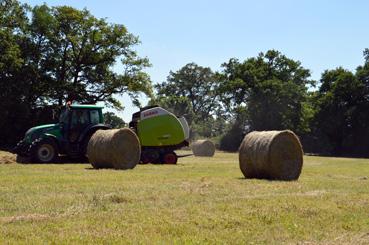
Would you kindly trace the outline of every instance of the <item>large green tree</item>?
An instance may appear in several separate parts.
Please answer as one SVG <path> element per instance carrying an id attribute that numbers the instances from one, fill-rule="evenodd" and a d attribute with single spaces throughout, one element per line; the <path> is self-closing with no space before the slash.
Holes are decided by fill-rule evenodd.
<path id="1" fill-rule="evenodd" d="M 80 102 L 95 103 L 101 101 L 120 109 L 120 104 L 113 95 L 129 93 L 137 104 L 137 92 L 143 92 L 151 96 L 151 85 L 148 75 L 141 70 L 149 65 L 147 58 L 139 58 L 131 47 L 139 43 L 138 38 L 128 32 L 124 25 L 116 24 L 110 24 L 104 19 L 96 19 L 87 9 L 79 10 L 66 6 L 54 7 L 50 8 L 46 4 L 32 8 L 32 20 L 30 24 L 30 35 L 38 49 L 41 50 L 39 57 L 35 57 L 39 70 L 45 71 L 47 75 L 44 79 L 55 88 L 46 96 L 62 105 L 67 100 L 75 100 Z M 119 69 L 113 69 L 119 60 L 120 65 Z"/>
<path id="2" fill-rule="evenodd" d="M 338 68 L 333 70 L 327 70 L 322 74 L 321 85 L 315 96 L 316 115 L 314 121 L 315 131 L 319 138 L 328 137 L 330 143 L 332 148 L 332 154 L 337 155 L 369 155 L 369 87 L 369 74 L 368 53 L 364 51 L 364 56 L 366 61 L 364 65 L 357 68 L 356 74 L 342 68 Z"/>
<path id="3" fill-rule="evenodd" d="M 7 129 L 14 134 L 1 133 L 0 138 L 10 142 L 19 137 L 29 126 L 40 122 L 37 117 L 40 107 L 51 106 L 62 106 L 67 100 L 72 100 L 82 103 L 95 103 L 101 101 L 108 105 L 118 109 L 122 107 L 115 95 L 128 94 L 137 106 L 139 103 L 138 97 L 141 92 L 151 96 L 152 92 L 150 79 L 143 69 L 149 65 L 148 59 L 139 57 L 133 47 L 139 43 L 138 38 L 127 31 L 124 25 L 108 23 L 105 19 L 99 19 L 95 17 L 87 10 L 79 10 L 66 6 L 50 7 L 45 4 L 40 6 L 31 7 L 14 0 L 0 0 L 0 99 L 2 111 L 7 116 L 0 119 L 0 125 Z"/>
<path id="4" fill-rule="evenodd" d="M 151 105 L 158 105 L 166 109 L 171 112 L 177 116 L 181 117 L 184 116 L 187 120 L 187 121 L 191 126 L 194 116 L 194 114 L 191 103 L 187 97 L 167 96 L 157 96 L 157 97 L 153 99 L 148 103 Z"/>
<path id="5" fill-rule="evenodd" d="M 361 97 L 360 93 L 363 88 L 352 72 L 345 70 L 342 68 L 336 68 L 338 69 L 323 72 L 321 80 L 321 85 L 316 97 L 317 114 L 316 116 L 317 128 L 326 135 L 327 135 L 334 149 L 334 154 L 339 154 L 342 150 L 343 145 L 346 138 L 350 133 L 353 121 L 352 121 L 357 105 L 357 99 Z"/>
<path id="6" fill-rule="evenodd" d="M 157 95 L 155 102 L 156 103 L 167 108 L 175 113 L 186 117 L 191 127 L 191 138 L 204 137 L 212 137 L 219 134 L 218 129 L 224 125 L 222 115 L 219 90 L 218 90 L 220 83 L 218 74 L 214 73 L 209 67 L 200 66 L 194 63 L 188 63 L 176 72 L 171 71 L 166 81 L 156 85 Z"/>
<path id="7" fill-rule="evenodd" d="M 20 74 L 22 73 L 22 69 L 25 62 L 25 58 L 23 55 L 23 51 L 19 44 L 25 40 L 25 30 L 28 22 L 26 6 L 21 4 L 16 1 L 7 1 L 1 0 L 0 3 L 0 107 L 2 115 L 0 118 L 0 146 L 12 141 L 12 138 L 17 137 L 23 132 L 22 125 L 26 125 L 29 120 L 27 117 L 30 115 L 29 107 L 24 102 L 28 96 L 29 86 L 27 82 L 22 79 L 18 79 Z"/>
<path id="8" fill-rule="evenodd" d="M 111 126 L 113 128 L 121 128 L 126 126 L 126 124 L 124 120 L 120 117 L 118 116 L 113 112 L 105 112 L 104 114 L 104 118 L 105 124 L 107 124 Z"/>
<path id="9" fill-rule="evenodd" d="M 219 81 L 215 73 L 209 68 L 200 66 L 194 63 L 189 63 L 176 72 L 171 71 L 166 81 L 155 86 L 157 90 L 158 99 L 172 97 L 182 98 L 180 101 L 182 104 L 185 97 L 191 105 L 195 122 L 204 121 L 208 120 L 208 118 L 216 114 L 219 107 L 219 102 L 218 89 Z"/>
<path id="10" fill-rule="evenodd" d="M 230 111 L 236 111 L 245 106 L 246 110 L 243 117 L 246 122 L 244 126 L 249 130 L 291 129 L 299 133 L 304 133 L 309 130 L 309 126 L 308 122 L 311 116 L 309 112 L 309 107 L 307 103 L 307 94 L 308 86 L 313 85 L 313 81 L 309 80 L 310 74 L 309 70 L 302 67 L 300 62 L 291 59 L 274 50 L 270 50 L 265 53 L 260 53 L 257 57 L 251 58 L 241 62 L 236 59 L 232 59 L 227 63 L 223 64 L 224 70 L 224 81 L 221 88 L 223 101 Z"/>

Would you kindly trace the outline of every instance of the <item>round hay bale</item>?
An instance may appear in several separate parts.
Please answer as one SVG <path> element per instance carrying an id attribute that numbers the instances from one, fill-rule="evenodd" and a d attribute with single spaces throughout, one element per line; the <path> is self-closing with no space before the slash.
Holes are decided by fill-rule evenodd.
<path id="1" fill-rule="evenodd" d="M 140 159 L 141 151 L 140 143 L 138 137 L 132 130 L 127 128 L 121 129 L 99 130 L 94 133 L 91 138 L 88 144 L 87 151 L 88 158 L 90 162 L 94 168 L 104 168 L 127 169 L 132 169 L 136 166 Z"/>
<path id="2" fill-rule="evenodd" d="M 191 148 L 194 155 L 197 156 L 203 156 L 210 157 L 214 156 L 215 150 L 215 146 L 213 142 L 209 140 L 197 140 L 191 144 Z"/>
<path id="3" fill-rule="evenodd" d="M 256 178 L 282 180 L 296 180 L 299 178 L 303 164 L 303 150 L 298 137 L 291 130 L 286 130 L 284 131 L 263 131 L 259 132 L 255 131 L 248 134 L 244 137 L 239 149 L 239 160 L 240 168 L 246 179 L 247 178 Z"/>

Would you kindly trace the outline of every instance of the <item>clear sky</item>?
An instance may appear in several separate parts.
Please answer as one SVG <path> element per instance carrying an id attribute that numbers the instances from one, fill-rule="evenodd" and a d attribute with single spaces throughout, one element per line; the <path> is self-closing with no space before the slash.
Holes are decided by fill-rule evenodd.
<path id="1" fill-rule="evenodd" d="M 256 55 L 269 49 L 277 49 L 288 57 L 301 61 L 303 66 L 311 70 L 313 79 L 319 80 L 322 71 L 340 66 L 354 71 L 357 66 L 363 63 L 362 51 L 369 46 L 369 1 L 363 0 L 299 0 L 281 0 L 277 1 L 267 0 L 254 1 L 244 0 L 197 0 L 176 1 L 172 0 L 158 0 L 154 1 L 144 0 L 129 1 L 121 0 L 31 0 L 23 1 L 31 5 L 37 5 L 46 2 L 49 6 L 68 5 L 81 9 L 86 7 L 95 17 L 104 17 L 110 22 L 124 24 L 131 33 L 139 36 L 142 44 L 136 47 L 140 56 L 147 56 L 153 66 L 147 70 L 154 83 L 164 81 L 168 75 L 170 70 L 175 71 L 191 61 L 200 65 L 210 67 L 214 70 L 220 70 L 220 65 L 233 57 L 243 60 Z M 123 95 L 122 102 L 126 109 L 118 114 L 128 122 L 134 109 L 127 98 Z"/>

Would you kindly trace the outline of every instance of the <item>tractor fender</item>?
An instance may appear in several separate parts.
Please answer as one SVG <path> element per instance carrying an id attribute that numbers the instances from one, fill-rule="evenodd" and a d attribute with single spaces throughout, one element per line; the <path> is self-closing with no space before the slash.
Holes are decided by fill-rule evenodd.
<path id="1" fill-rule="evenodd" d="M 83 142 L 86 136 L 90 136 L 96 131 L 100 129 L 104 130 L 108 129 L 112 129 L 111 128 L 109 125 L 102 124 L 97 124 L 86 128 L 81 134 L 79 138 L 78 142 Z"/>
<path id="2" fill-rule="evenodd" d="M 51 134 L 45 133 L 43 137 L 41 138 L 47 139 L 45 138 L 49 138 L 53 140 L 56 145 L 57 145 L 58 149 L 62 149 L 60 144 L 59 141 L 56 136 Z"/>

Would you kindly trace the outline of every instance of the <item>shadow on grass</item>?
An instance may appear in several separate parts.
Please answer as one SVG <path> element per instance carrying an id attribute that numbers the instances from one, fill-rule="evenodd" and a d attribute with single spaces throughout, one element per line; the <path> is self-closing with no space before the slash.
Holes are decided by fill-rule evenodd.
<path id="1" fill-rule="evenodd" d="M 96 168 L 90 167 L 86 167 L 85 170 L 89 170 L 89 171 L 93 170 L 91 171 L 106 170 L 121 171 L 134 170 L 134 168 L 132 169 L 116 169 L 112 167 L 106 167 Z"/>
<path id="2" fill-rule="evenodd" d="M 250 178 L 240 177 L 236 177 L 235 179 L 243 181 L 259 180 L 261 180 L 271 182 L 293 182 L 298 181 L 298 179 L 292 180 L 275 179 L 267 178 Z"/>
<path id="3" fill-rule="evenodd" d="M 49 163 L 41 163 L 30 161 L 32 160 L 28 157 L 24 157 L 18 156 L 16 158 L 16 163 L 21 164 L 26 164 L 24 165 L 31 164 L 90 164 L 87 159 L 78 158 L 74 159 L 67 156 L 61 155 L 63 156 L 59 156 L 55 162 Z"/>
<path id="4" fill-rule="evenodd" d="M 369 157 L 369 155 L 365 155 L 351 154 L 346 153 L 340 154 L 334 154 L 316 153 L 304 153 L 304 156 L 313 156 L 329 158 L 346 158 L 363 159 L 368 159 Z"/>
<path id="5" fill-rule="evenodd" d="M 154 164 L 150 163 L 151 164 L 138 164 L 135 166 L 139 165 L 148 166 L 169 166 L 167 165 L 172 166 L 184 166 L 184 164 L 164 164 L 158 163 Z M 112 167 L 92 168 L 94 167 L 86 167 L 85 170 L 98 170 L 102 169 L 101 170 L 105 169 L 110 170 L 108 169 L 113 170 L 118 170 L 116 171 L 125 170 L 133 170 L 131 169 L 115 169 Z"/>

